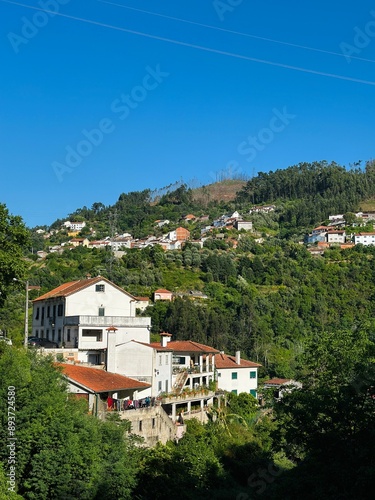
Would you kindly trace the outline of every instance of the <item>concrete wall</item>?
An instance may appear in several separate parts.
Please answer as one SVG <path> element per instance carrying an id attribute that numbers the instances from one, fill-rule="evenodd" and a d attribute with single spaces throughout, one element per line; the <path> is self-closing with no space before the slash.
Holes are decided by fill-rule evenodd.
<path id="1" fill-rule="evenodd" d="M 235 367 L 237 368 L 218 369 L 218 388 L 230 392 L 237 391 L 237 395 L 243 392 L 250 394 L 250 390 L 257 390 L 257 368 L 247 368 Z M 250 378 L 250 372 L 255 372 L 256 376 L 255 378 Z M 237 379 L 232 379 L 232 373 L 237 373 Z"/>

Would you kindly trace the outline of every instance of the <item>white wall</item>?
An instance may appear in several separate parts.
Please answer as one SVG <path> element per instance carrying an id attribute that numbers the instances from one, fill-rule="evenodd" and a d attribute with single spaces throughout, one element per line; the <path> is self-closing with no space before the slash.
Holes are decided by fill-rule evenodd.
<path id="1" fill-rule="evenodd" d="M 247 368 L 235 367 L 237 368 L 217 369 L 218 377 L 218 388 L 230 392 L 236 390 L 238 395 L 243 392 L 250 394 L 250 390 L 257 390 L 257 368 Z M 256 376 L 255 378 L 250 378 L 250 372 L 255 372 Z M 232 373 L 237 373 L 237 379 L 232 379 Z"/>

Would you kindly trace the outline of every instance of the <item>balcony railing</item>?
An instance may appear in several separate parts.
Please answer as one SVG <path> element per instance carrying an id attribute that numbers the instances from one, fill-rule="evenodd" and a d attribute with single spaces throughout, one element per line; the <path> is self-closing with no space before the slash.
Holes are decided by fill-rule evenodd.
<path id="1" fill-rule="evenodd" d="M 64 325 L 69 326 L 74 326 L 78 325 L 83 326 L 98 326 L 107 327 L 111 326 L 122 327 L 143 327 L 147 328 L 151 323 L 151 319 L 147 317 L 116 316 L 100 316 L 80 315 L 75 316 L 68 316 L 64 318 Z"/>

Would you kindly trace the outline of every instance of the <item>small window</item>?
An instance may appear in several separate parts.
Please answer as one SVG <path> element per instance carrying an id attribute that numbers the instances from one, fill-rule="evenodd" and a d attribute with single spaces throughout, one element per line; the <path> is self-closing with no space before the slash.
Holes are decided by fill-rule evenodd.
<path id="1" fill-rule="evenodd" d="M 256 390 L 252 389 L 251 388 L 250 393 L 251 395 L 256 398 L 257 396 Z"/>
<path id="2" fill-rule="evenodd" d="M 160 355 L 159 358 L 159 366 L 163 365 L 162 364 L 162 355 Z"/>
<path id="3" fill-rule="evenodd" d="M 105 290 L 105 285 L 103 284 L 97 284 L 95 288 L 96 292 L 104 292 Z"/>
<path id="4" fill-rule="evenodd" d="M 71 340 L 71 330 L 69 329 L 67 329 L 67 341 L 70 342 Z"/>
<path id="5" fill-rule="evenodd" d="M 237 372 L 232 372 L 231 376 L 232 380 L 237 380 Z"/>
<path id="6" fill-rule="evenodd" d="M 142 429 L 142 422 L 140 419 L 139 424 L 139 430 L 141 433 Z"/>
<path id="7" fill-rule="evenodd" d="M 236 395 L 237 395 L 237 390 L 232 390 L 231 393 L 232 393 Z"/>
<path id="8" fill-rule="evenodd" d="M 156 419 L 154 418 L 152 418 L 152 428 L 154 429 L 156 426 Z"/>
<path id="9" fill-rule="evenodd" d="M 256 373 L 255 371 L 251 371 L 250 374 L 250 379 L 255 379 L 256 377 Z"/>
<path id="10" fill-rule="evenodd" d="M 162 383 L 160 380 L 158 383 L 158 391 L 161 392 L 162 390 Z"/>
<path id="11" fill-rule="evenodd" d="M 105 309 L 101 307 L 99 307 L 98 316 L 105 316 Z"/>
<path id="12" fill-rule="evenodd" d="M 57 314 L 59 317 L 63 316 L 63 304 L 58 304 Z"/>
<path id="13" fill-rule="evenodd" d="M 168 365 L 169 364 L 168 355 L 165 355 L 165 364 Z"/>
<path id="14" fill-rule="evenodd" d="M 36 309 L 36 314 L 35 319 L 38 320 L 39 318 L 39 312 L 40 310 L 38 306 Z"/>

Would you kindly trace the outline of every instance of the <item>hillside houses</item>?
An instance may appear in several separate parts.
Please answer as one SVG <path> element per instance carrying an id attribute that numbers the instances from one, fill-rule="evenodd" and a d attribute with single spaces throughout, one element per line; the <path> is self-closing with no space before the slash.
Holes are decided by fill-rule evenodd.
<path id="1" fill-rule="evenodd" d="M 239 353 L 233 358 L 210 346 L 187 340 L 172 340 L 172 335 L 166 332 L 160 333 L 160 342 L 150 342 L 151 318 L 136 315 L 137 307 L 143 298 L 135 297 L 105 278 L 97 277 L 65 283 L 33 300 L 32 335 L 58 343 L 59 348 L 41 349 L 44 353 L 59 355 L 61 369 L 68 382 L 69 391 L 87 401 L 89 411 L 103 419 L 106 412 L 113 410 L 120 412 L 120 418 L 130 419 L 134 425 L 134 432 L 146 438 L 147 444 L 154 444 L 159 440 L 177 439 L 183 430 L 178 425 L 178 417 L 182 410 L 185 418 L 197 418 L 203 422 L 207 420 L 206 409 L 214 403 L 220 404 L 222 393 L 216 393 L 216 388 L 225 391 L 250 393 L 256 397 L 258 364 L 240 358 Z M 127 413 L 130 406 L 133 412 Z"/>

